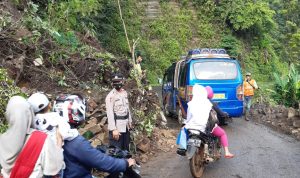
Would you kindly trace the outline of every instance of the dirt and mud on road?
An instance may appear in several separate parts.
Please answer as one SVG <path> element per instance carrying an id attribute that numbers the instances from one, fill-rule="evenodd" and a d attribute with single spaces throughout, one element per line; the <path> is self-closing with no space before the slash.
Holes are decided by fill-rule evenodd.
<path id="1" fill-rule="evenodd" d="M 290 178 L 298 178 L 300 174 L 299 164 L 300 166 L 300 142 L 288 136 L 276 132 L 265 126 L 256 124 L 253 122 L 247 122 L 241 118 L 236 118 L 233 123 L 225 127 L 227 133 L 229 138 L 230 150 L 236 155 L 235 158 L 228 160 L 224 158 L 214 163 L 207 165 L 202 178 L 228 178 L 232 177 L 241 178 L 275 178 L 279 177 Z M 144 165 L 142 172 L 143 178 L 192 178 L 189 168 L 189 163 L 187 159 L 176 154 L 176 150 L 175 149 L 167 153 L 161 153 Z M 175 126 L 174 121 L 171 121 L 171 127 Z"/>

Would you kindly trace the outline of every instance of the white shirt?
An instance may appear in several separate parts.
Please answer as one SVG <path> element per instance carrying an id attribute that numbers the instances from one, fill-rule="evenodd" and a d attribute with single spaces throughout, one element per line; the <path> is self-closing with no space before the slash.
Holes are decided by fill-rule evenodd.
<path id="1" fill-rule="evenodd" d="M 185 128 L 188 129 L 194 129 L 202 131 L 200 132 L 205 132 L 206 126 L 208 121 L 209 115 L 210 110 L 205 111 L 200 114 L 199 112 L 197 113 L 192 113 L 188 107 L 187 114 L 187 120 L 185 122 Z"/>
<path id="2" fill-rule="evenodd" d="M 201 86 L 197 84 L 193 86 L 193 97 L 192 99 L 189 103 L 188 101 L 187 119 L 185 123 L 185 128 L 190 129 L 194 129 L 202 131 L 200 132 L 205 132 L 206 127 L 208 120 L 210 111 L 212 107 L 212 106 L 211 102 L 207 99 L 207 93 L 206 89 L 202 86 Z"/>
<path id="3" fill-rule="evenodd" d="M 50 136 L 52 140 L 56 143 L 57 143 L 56 137 L 57 127 L 59 130 L 59 132 L 62 136 L 64 141 L 65 140 L 69 140 L 69 141 L 73 139 L 79 135 L 78 131 L 75 129 L 71 129 L 69 124 L 67 120 L 59 115 L 57 112 L 48 112 L 50 113 L 38 114 L 36 115 L 34 119 L 34 125 L 36 129 L 41 131 L 45 133 Z"/>

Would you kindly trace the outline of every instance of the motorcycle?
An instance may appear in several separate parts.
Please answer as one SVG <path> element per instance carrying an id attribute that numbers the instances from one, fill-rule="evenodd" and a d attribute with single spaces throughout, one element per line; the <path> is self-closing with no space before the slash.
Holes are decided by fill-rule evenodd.
<path id="1" fill-rule="evenodd" d="M 113 146 L 99 145 L 96 148 L 100 151 L 108 155 L 116 158 L 127 159 L 131 158 L 132 156 L 129 152 L 125 150 L 120 150 L 122 149 Z M 125 172 L 113 173 L 106 177 L 107 178 L 141 178 L 140 171 L 141 166 L 140 165 L 137 161 L 136 164 L 128 168 Z"/>
<path id="2" fill-rule="evenodd" d="M 204 169 L 206 164 L 214 162 L 220 159 L 221 157 L 221 146 L 220 142 L 218 138 L 211 134 L 211 131 L 217 121 L 217 117 L 216 113 L 212 110 L 210 114 L 210 116 L 205 133 L 198 130 L 192 129 L 188 129 L 188 137 L 186 155 L 189 160 L 189 162 L 190 170 L 194 178 L 199 178 L 203 175 Z"/>

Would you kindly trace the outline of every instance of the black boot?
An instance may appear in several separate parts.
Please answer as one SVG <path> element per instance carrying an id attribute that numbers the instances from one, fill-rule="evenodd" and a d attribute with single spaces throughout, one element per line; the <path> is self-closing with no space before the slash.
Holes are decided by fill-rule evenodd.
<path id="1" fill-rule="evenodd" d="M 186 156 L 186 149 L 177 148 L 177 154 L 182 156 Z"/>

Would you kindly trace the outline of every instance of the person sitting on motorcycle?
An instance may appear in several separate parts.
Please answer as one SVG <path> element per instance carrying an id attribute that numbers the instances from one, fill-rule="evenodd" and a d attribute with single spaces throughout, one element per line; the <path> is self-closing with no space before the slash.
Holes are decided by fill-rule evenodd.
<path id="1" fill-rule="evenodd" d="M 60 116 L 58 112 L 51 112 L 52 107 L 50 102 L 48 98 L 45 94 L 38 92 L 33 94 L 26 100 L 29 102 L 33 109 L 35 115 L 34 120 L 34 128 L 45 133 L 50 136 L 50 137 L 58 146 L 62 147 L 63 143 L 63 140 L 71 140 L 78 136 L 79 132 L 75 129 L 71 129 L 69 124 L 67 120 Z"/>
<path id="2" fill-rule="evenodd" d="M 211 110 L 213 105 L 212 104 L 208 98 L 208 93 L 204 87 L 200 85 L 196 84 L 193 88 L 193 95 L 192 99 L 188 104 L 187 117 L 184 128 L 189 129 L 194 129 L 199 130 L 204 133 L 205 133 L 206 127 L 208 122 L 209 116 Z M 224 130 L 216 124 L 212 130 L 211 133 L 216 136 L 219 137 L 222 147 L 223 146 L 225 154 L 225 158 L 232 158 L 235 156 L 229 152 L 227 136 Z"/>
<path id="3" fill-rule="evenodd" d="M 229 124 L 225 121 L 226 120 L 224 119 L 229 117 L 228 113 L 222 111 L 218 105 L 218 103 L 212 101 L 211 98 L 212 100 L 214 93 L 213 95 L 213 90 L 210 86 L 206 86 L 205 88 L 208 94 L 208 98 L 211 102 L 213 106 L 211 107 L 217 112 L 217 116 L 219 123 L 219 125 L 222 126 L 228 125 Z"/>
<path id="4" fill-rule="evenodd" d="M 66 166 L 63 172 L 63 177 L 68 178 L 92 178 L 91 170 L 94 168 L 104 172 L 108 172 L 113 174 L 121 172 L 125 172 L 129 167 L 136 164 L 135 160 L 131 158 L 127 159 L 118 159 L 107 155 L 103 153 L 90 145 L 92 144 L 82 136 L 78 134 L 76 136 L 72 135 L 72 139 L 68 139 L 64 140 L 63 150 L 64 161 Z M 41 97 L 36 97 L 33 103 L 29 98 L 29 102 L 32 106 L 34 108 L 43 104 L 45 105 Z M 72 129 L 77 127 L 84 122 L 78 122 L 74 120 L 74 118 L 69 115 L 70 119 L 73 123 L 79 123 L 77 124 L 72 124 Z M 78 108 L 72 108 L 78 111 Z M 84 118 L 81 120 L 84 121 Z M 36 99 L 40 98 L 40 100 Z M 83 115 L 86 113 L 82 113 Z"/>

